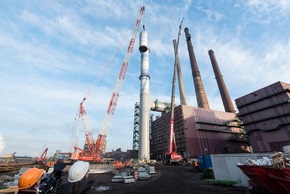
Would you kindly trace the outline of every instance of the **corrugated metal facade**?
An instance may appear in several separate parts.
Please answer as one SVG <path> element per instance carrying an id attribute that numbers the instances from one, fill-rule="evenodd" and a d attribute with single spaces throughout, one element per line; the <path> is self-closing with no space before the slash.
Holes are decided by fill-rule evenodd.
<path id="1" fill-rule="evenodd" d="M 273 84 L 258 90 L 239 98 L 235 100 L 239 112 L 238 116 L 242 119 L 244 125 L 254 152 L 259 152 L 282 151 L 282 147 L 286 145 L 290 145 L 290 85 L 286 83 L 281 82 L 277 82 Z"/>
<path id="2" fill-rule="evenodd" d="M 175 108 L 175 121 L 174 126 L 177 149 L 178 153 L 183 155 L 186 158 L 193 158 L 203 154 L 226 153 L 235 153 L 248 152 L 247 144 L 243 139 L 239 138 L 240 134 L 240 129 L 234 113 L 231 113 L 187 106 L 181 105 Z M 151 134 L 151 159 L 162 159 L 164 155 L 168 150 L 170 125 L 170 113 L 166 113 L 161 117 L 157 119 L 152 123 Z"/>

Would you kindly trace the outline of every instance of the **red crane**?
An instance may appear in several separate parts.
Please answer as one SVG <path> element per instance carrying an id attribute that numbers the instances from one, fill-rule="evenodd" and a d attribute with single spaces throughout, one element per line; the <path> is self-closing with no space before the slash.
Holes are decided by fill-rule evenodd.
<path id="1" fill-rule="evenodd" d="M 81 152 L 76 152 L 72 154 L 72 159 L 100 162 L 101 161 L 100 156 L 101 155 L 96 153 L 95 141 L 92 134 L 91 128 L 90 128 L 87 116 L 87 114 L 83 106 L 83 104 L 86 99 L 85 96 L 80 104 L 79 111 L 79 116 L 81 117 L 83 125 L 86 141 L 85 143 L 86 147 L 85 149 L 81 149 L 75 145 L 74 148 L 75 150 L 79 150 Z"/>
<path id="2" fill-rule="evenodd" d="M 168 151 L 165 155 L 166 158 L 168 163 L 179 163 L 182 159 L 183 161 L 183 157 L 177 153 L 177 148 L 175 139 L 174 128 L 174 117 L 175 91 L 176 79 L 176 75 L 178 59 L 178 51 L 179 39 L 181 32 L 181 28 L 183 20 L 182 18 L 179 28 L 178 38 L 176 44 L 174 41 L 174 45 L 175 61 L 173 75 L 172 87 L 171 106 L 171 111 L 170 128 L 169 147 Z"/>
<path id="3" fill-rule="evenodd" d="M 44 160 L 48 159 L 46 157 L 48 149 L 49 148 L 46 148 L 41 155 L 41 156 L 36 158 L 36 163 L 42 163 L 47 162 Z"/>
<path id="4" fill-rule="evenodd" d="M 81 103 L 80 102 L 80 107 L 79 114 L 82 119 L 84 129 L 86 138 L 87 149 L 82 150 L 76 146 L 74 146 L 75 149 L 81 151 L 76 155 L 72 153 L 72 159 L 92 161 L 98 162 L 102 161 L 101 154 L 102 151 L 105 151 L 106 147 L 106 139 L 112 117 L 116 108 L 119 96 L 120 91 L 122 87 L 126 74 L 127 69 L 130 61 L 136 37 L 143 13 L 146 10 L 144 5 L 140 10 L 135 26 L 134 31 L 130 40 L 122 65 L 115 87 L 109 104 L 106 112 L 106 116 L 99 134 L 97 140 L 95 141 L 92 134 L 91 129 L 88 122 L 86 112 L 83 106 L 83 102 L 87 99 L 85 97 Z"/>

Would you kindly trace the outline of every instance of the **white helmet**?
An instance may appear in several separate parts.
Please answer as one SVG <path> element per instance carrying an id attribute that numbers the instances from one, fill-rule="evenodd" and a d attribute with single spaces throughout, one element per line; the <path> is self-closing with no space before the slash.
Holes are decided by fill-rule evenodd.
<path id="1" fill-rule="evenodd" d="M 89 163 L 88 162 L 78 161 L 76 162 L 70 167 L 68 175 L 68 181 L 71 182 L 76 182 L 82 180 L 84 176 L 85 176 L 88 171 L 89 167 Z"/>

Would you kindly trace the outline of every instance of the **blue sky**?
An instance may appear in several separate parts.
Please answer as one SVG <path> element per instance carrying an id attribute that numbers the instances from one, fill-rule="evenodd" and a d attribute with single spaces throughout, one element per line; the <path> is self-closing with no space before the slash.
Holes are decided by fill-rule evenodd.
<path id="1" fill-rule="evenodd" d="M 48 155 L 52 155 L 56 150 L 69 151 L 76 115 L 81 100 L 97 78 L 102 79 L 84 104 L 95 139 L 99 133 L 117 78 L 141 6 L 146 6 L 141 24 L 144 24 L 149 35 L 150 59 L 150 93 L 152 101 L 157 100 L 170 103 L 172 76 L 174 60 L 172 41 L 177 38 L 179 23 L 184 16 L 179 48 L 179 54 L 185 88 L 189 105 L 197 106 L 184 32 L 184 26 L 189 28 L 198 65 L 211 109 L 223 111 L 223 107 L 208 54 L 208 49 L 213 49 L 232 100 L 256 90 L 278 81 L 290 83 L 289 73 L 290 53 L 290 2 L 285 0 L 241 0 L 237 1 L 219 0 L 154 1 L 142 0 L 134 1 L 124 0 L 52 1 L 41 4 L 37 1 L 18 0 L 12 1 L 5 0 L 0 2 L 0 75 L 1 99 L 0 104 L 2 112 L 0 118 L 0 156 L 15 152 L 20 155 L 38 156 L 48 146 Z M 139 101 L 140 81 L 140 55 L 138 48 L 140 26 L 132 56 L 116 110 L 111 122 L 108 137 L 107 151 L 120 148 L 124 151 L 132 148 L 134 112 L 134 104 Z M 77 132 L 78 145 L 82 147 L 84 140 L 84 134 L 81 128 Z M 112 62 L 107 62 L 122 42 L 123 42 Z M 176 104 L 180 103 L 178 89 L 176 95 Z M 105 66 L 109 68 L 105 74 L 101 74 Z"/>

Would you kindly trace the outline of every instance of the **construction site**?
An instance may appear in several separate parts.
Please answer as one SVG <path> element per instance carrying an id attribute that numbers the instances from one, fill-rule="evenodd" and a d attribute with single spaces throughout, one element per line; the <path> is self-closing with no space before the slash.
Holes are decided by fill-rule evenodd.
<path id="1" fill-rule="evenodd" d="M 190 31 L 190 27 L 183 27 L 183 18 L 179 26 L 176 39 L 172 40 L 175 60 L 172 64 L 172 90 L 170 102 L 151 101 L 150 92 L 150 72 L 149 68 L 150 56 L 150 38 L 145 25 L 141 26 L 139 41 L 137 37 L 145 7 L 141 7 L 134 28 L 107 110 L 106 115 L 99 134 L 93 134 L 85 109 L 86 100 L 90 98 L 90 89 L 79 104 L 78 120 L 81 124 L 86 139 L 83 145 L 79 146 L 72 141 L 71 145 L 75 151 L 71 153 L 56 153 L 57 156 L 50 159 L 46 156 L 48 147 L 39 158 L 26 158 L 22 165 L 15 162 L 15 154 L 7 157 L 2 162 L 4 166 L 0 166 L 2 172 L 19 170 L 23 166 L 34 164 L 44 164 L 49 168 L 58 163 L 65 163 L 69 166 L 78 161 L 85 161 L 90 163 L 90 170 L 91 174 L 110 173 L 115 172 L 114 176 L 106 177 L 106 181 L 131 183 L 140 180 L 154 179 L 163 165 L 171 165 L 162 168 L 172 172 L 174 167 L 179 168 L 183 165 L 189 170 L 199 173 L 206 169 L 210 169 L 213 174 L 209 179 L 241 181 L 235 183 L 236 187 L 249 188 L 249 179 L 264 192 L 278 193 L 276 189 L 281 193 L 289 193 L 290 179 L 290 164 L 288 158 L 290 151 L 290 84 L 280 81 L 235 99 L 235 106 L 229 93 L 220 68 L 218 64 L 218 58 L 212 49 L 208 49 L 209 60 L 212 66 L 224 111 L 212 110 L 208 101 L 198 64 L 193 47 Z M 133 50 L 137 42 L 140 55 L 140 102 L 134 102 L 135 106 L 132 130 L 133 137 L 132 150 L 127 150 L 124 154 L 120 149 L 113 153 L 106 152 L 107 139 L 111 121 L 115 111 Z M 265 157 L 272 158 L 271 170 L 276 168 L 284 173 L 267 172 L 273 182 L 275 180 L 276 187 L 269 187 L 265 184 L 259 185 L 246 169 L 239 169 L 238 163 L 242 163 L 251 158 L 253 163 L 258 166 L 254 161 Z M 193 83 L 183 83 L 181 65 L 179 59 L 179 44 L 187 44 L 188 56 Z M 188 104 L 183 84 L 189 84 L 193 86 L 191 92 L 195 93 L 198 107 Z M 284 153 L 280 156 L 283 161 L 281 166 L 276 166 L 274 153 Z M 175 101 L 176 87 L 178 87 L 180 105 Z M 139 177 L 134 177 L 133 172 L 138 171 Z M 119 173 L 126 171 L 126 175 Z M 240 190 L 235 193 L 244 193 Z M 198 161 L 198 166 L 193 164 Z M 69 172 L 67 167 L 65 172 Z M 14 167 L 10 166 L 15 163 Z"/>

